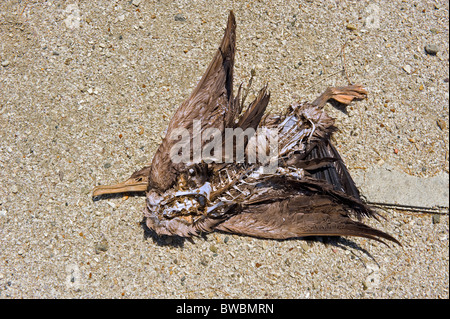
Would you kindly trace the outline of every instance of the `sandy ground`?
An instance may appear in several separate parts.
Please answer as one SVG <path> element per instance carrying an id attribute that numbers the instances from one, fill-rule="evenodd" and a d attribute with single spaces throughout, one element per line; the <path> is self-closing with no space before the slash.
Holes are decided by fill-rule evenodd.
<path id="1" fill-rule="evenodd" d="M 358 238 L 274 241 L 216 233 L 192 241 L 162 240 L 145 234 L 141 224 L 144 201 L 142 197 L 111 197 L 98 201 L 91 200 L 93 185 L 117 183 L 150 161 L 173 112 L 188 95 L 205 70 L 222 36 L 229 8 L 235 10 L 238 26 L 238 44 L 235 84 L 249 79 L 251 68 L 256 70 L 252 95 L 268 81 L 271 93 L 270 109 L 277 112 L 296 100 L 312 100 L 328 86 L 345 85 L 349 81 L 365 85 L 370 93 L 368 99 L 349 106 L 348 115 L 328 107 L 341 130 L 335 137 L 336 145 L 351 170 L 364 170 L 387 164 L 393 169 L 422 178 L 448 173 L 449 33 L 449 1 L 256 1 L 105 1 L 92 2 L 78 1 L 0 1 L 0 298 L 449 298 L 449 229 L 448 210 L 441 215 L 393 210 L 384 211 L 387 220 L 366 222 L 397 237 L 404 245 L 387 247 L 379 243 Z M 425 47 L 438 52 L 434 55 L 425 52 Z"/>

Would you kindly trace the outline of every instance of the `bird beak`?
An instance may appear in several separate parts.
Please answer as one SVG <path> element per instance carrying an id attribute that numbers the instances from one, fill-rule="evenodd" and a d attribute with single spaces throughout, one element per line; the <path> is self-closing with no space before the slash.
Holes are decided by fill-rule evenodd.
<path id="1" fill-rule="evenodd" d="M 94 197 L 106 194 L 111 194 L 133 192 L 146 192 L 148 187 L 148 183 L 150 167 L 144 167 L 144 168 L 132 174 L 130 178 L 124 182 L 113 185 L 103 185 L 94 187 L 92 196 Z"/>
<path id="2" fill-rule="evenodd" d="M 106 194 L 124 193 L 129 192 L 146 192 L 148 184 L 147 180 L 140 182 L 136 182 L 130 179 L 124 182 L 113 185 L 103 185 L 94 187 L 92 196 L 94 197 Z"/>

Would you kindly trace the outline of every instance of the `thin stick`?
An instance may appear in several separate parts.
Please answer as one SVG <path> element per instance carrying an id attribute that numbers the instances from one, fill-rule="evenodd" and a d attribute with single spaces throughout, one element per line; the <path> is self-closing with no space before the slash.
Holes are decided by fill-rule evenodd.
<path id="1" fill-rule="evenodd" d="M 352 83 L 348 75 L 346 65 L 345 50 L 344 50 L 346 45 L 348 41 L 346 41 L 342 47 L 338 56 L 340 55 L 342 59 L 343 66 L 343 70 L 349 85 L 352 85 Z M 329 78 L 342 72 L 340 69 L 339 71 L 338 71 L 327 76 L 323 78 L 319 81 L 317 82 L 313 82 L 313 84 L 307 87 L 299 93 L 302 94 L 308 90 L 309 90 L 318 84 Z M 323 69 L 323 66 L 321 62 L 322 67 Z"/>
<path id="2" fill-rule="evenodd" d="M 248 83 L 247 87 L 246 87 L 244 95 L 241 102 L 241 106 L 244 107 L 244 104 L 246 99 L 248 95 L 252 84 L 253 78 L 254 77 L 256 73 L 255 69 L 252 68 L 251 71 L 251 76 Z"/>
<path id="3" fill-rule="evenodd" d="M 417 212 L 430 213 L 442 215 L 447 215 L 449 214 L 448 209 L 448 207 L 426 207 L 409 205 L 399 204 L 384 203 L 378 202 L 370 202 L 370 201 L 366 203 L 368 204 L 377 207 L 381 208 L 405 210 L 410 211 Z M 447 210 L 447 212 L 444 211 Z"/>
<path id="4" fill-rule="evenodd" d="M 308 90 L 309 90 L 318 84 L 331 77 L 340 73 L 341 72 L 340 70 L 323 78 L 317 82 L 315 82 L 311 85 L 307 87 L 299 93 L 302 94 Z"/>
<path id="5" fill-rule="evenodd" d="M 20 16 L 23 16 L 21 15 L 25 12 L 24 11 L 28 4 L 28 1 L 25 1 L 25 4 L 21 12 L 20 11 Z"/>
<path id="6" fill-rule="evenodd" d="M 352 85 L 352 82 L 349 77 L 347 71 L 346 66 L 345 49 L 346 46 L 348 41 L 346 41 L 342 47 L 341 50 L 341 54 L 340 54 L 342 58 L 343 67 L 344 73 L 347 79 L 349 85 Z"/>

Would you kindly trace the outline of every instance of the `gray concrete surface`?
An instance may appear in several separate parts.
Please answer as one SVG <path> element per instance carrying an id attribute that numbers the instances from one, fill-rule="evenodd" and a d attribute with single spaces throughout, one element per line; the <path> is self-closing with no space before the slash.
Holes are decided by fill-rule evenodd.
<path id="1" fill-rule="evenodd" d="M 394 170 L 388 166 L 384 166 L 380 167 L 374 167 L 367 170 L 361 170 L 355 171 L 352 175 L 357 186 L 367 201 L 377 203 L 391 205 L 418 207 L 429 208 L 448 208 L 449 202 L 449 177 L 448 173 L 441 173 L 435 176 L 426 178 L 409 175 L 403 172 Z"/>

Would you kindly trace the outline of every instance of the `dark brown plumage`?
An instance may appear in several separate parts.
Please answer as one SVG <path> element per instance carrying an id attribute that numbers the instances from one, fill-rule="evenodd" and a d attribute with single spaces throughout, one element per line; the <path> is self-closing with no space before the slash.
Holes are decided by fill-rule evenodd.
<path id="1" fill-rule="evenodd" d="M 288 238 L 320 235 L 331 236 L 360 236 L 378 240 L 386 239 L 398 243 L 392 236 L 363 224 L 360 219 L 378 215 L 364 203 L 342 159 L 329 139 L 335 130 L 334 120 L 327 115 L 323 109 L 327 101 L 332 99 L 346 105 L 354 99 L 360 99 L 366 97 L 366 91 L 359 85 L 328 89 L 312 103 L 295 103 L 280 115 L 265 115 L 270 96 L 265 86 L 244 112 L 240 100 L 240 87 L 235 98 L 233 91 L 233 73 L 236 38 L 235 32 L 236 26 L 234 14 L 230 12 L 224 37 L 207 70 L 189 98 L 178 108 L 170 123 L 165 137 L 155 154 L 151 165 L 136 172 L 125 182 L 116 185 L 95 187 L 93 196 L 110 193 L 146 191 L 146 207 L 144 213 L 147 226 L 159 235 L 174 235 L 188 237 L 215 230 L 263 238 L 284 239 Z M 262 129 L 257 137 L 245 139 L 245 161 L 238 163 L 236 158 L 230 163 L 223 157 L 207 162 L 174 163 L 171 159 L 171 152 L 178 141 L 170 138 L 172 133 L 180 127 L 190 132 L 190 143 L 195 139 L 194 120 L 202 120 L 201 134 L 210 128 L 218 128 L 222 135 L 222 147 L 228 141 L 225 132 L 225 128 Z M 272 159 L 276 160 L 276 170 L 266 173 L 262 171 L 262 163 L 249 162 L 250 151 L 255 147 L 261 152 L 262 140 L 274 132 L 278 135 L 278 152 Z M 210 141 L 202 138 L 200 146 L 205 147 Z"/>

